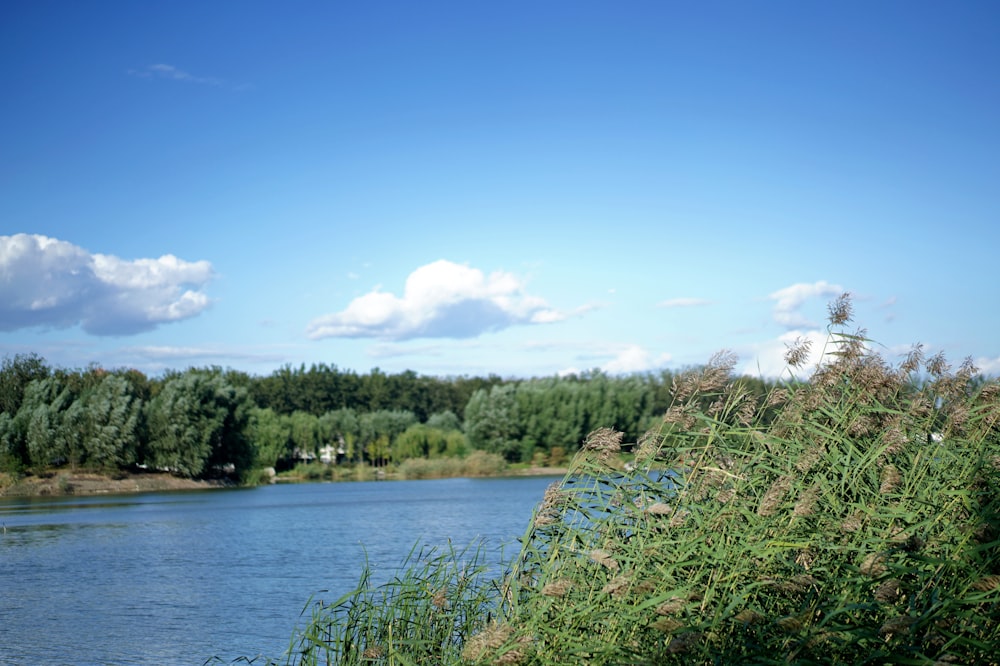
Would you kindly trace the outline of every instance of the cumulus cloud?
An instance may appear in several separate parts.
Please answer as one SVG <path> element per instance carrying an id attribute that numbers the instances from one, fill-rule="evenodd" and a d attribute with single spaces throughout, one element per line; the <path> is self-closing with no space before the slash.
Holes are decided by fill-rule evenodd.
<path id="1" fill-rule="evenodd" d="M 161 324 L 190 318 L 202 313 L 211 303 L 203 290 L 214 274 L 208 261 L 188 262 L 169 254 L 156 259 L 125 260 L 111 255 L 93 254 L 68 242 L 39 235 L 18 234 L 13 236 L 0 236 L 0 330 L 8 331 L 33 327 L 63 328 L 80 325 L 86 332 L 97 335 L 128 335 L 150 330 Z"/>
<path id="2" fill-rule="evenodd" d="M 668 299 L 657 303 L 658 307 L 668 308 L 689 307 L 703 306 L 709 304 L 709 301 L 705 299 L 689 297 L 680 297 L 678 298 Z"/>
<path id="3" fill-rule="evenodd" d="M 804 328 L 817 328 L 819 325 L 801 313 L 800 309 L 808 300 L 821 297 L 828 298 L 839 296 L 845 291 L 841 286 L 823 281 L 811 283 L 798 283 L 774 292 L 769 295 L 769 299 L 776 301 L 773 310 L 774 320 L 779 324 L 789 329 Z"/>
<path id="4" fill-rule="evenodd" d="M 629 344 L 621 347 L 613 358 L 602 365 L 601 369 L 610 374 L 624 374 L 648 371 L 665 365 L 672 359 L 670 354 L 661 354 L 655 357 L 648 349 L 636 344 Z"/>
<path id="5" fill-rule="evenodd" d="M 979 370 L 980 373 L 987 376 L 1000 377 L 1000 356 L 994 358 L 984 357 L 980 357 L 975 360 L 975 364 Z"/>
<path id="6" fill-rule="evenodd" d="M 791 378 L 806 379 L 813 373 L 823 353 L 827 338 L 827 334 L 818 330 L 790 330 L 776 338 L 755 345 L 749 352 L 740 355 L 748 359 L 738 370 L 739 373 L 751 376 L 761 376 L 771 378 Z M 789 367 L 785 360 L 785 355 L 791 347 L 807 340 L 811 348 L 806 358 L 797 368 Z"/>
<path id="7" fill-rule="evenodd" d="M 352 301 L 343 311 L 318 317 L 307 326 L 307 335 L 313 339 L 336 337 L 399 340 L 418 338 L 468 338 L 518 325 L 552 323 L 565 319 L 568 315 L 549 307 L 543 299 L 526 294 L 524 281 L 510 273 L 499 271 L 486 275 L 478 269 L 440 259 L 417 269 L 407 277 L 402 297 L 376 289 Z"/>

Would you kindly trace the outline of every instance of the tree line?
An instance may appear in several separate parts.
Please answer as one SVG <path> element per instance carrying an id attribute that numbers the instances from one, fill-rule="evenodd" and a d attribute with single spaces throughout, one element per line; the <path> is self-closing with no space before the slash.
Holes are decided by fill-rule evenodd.
<path id="1" fill-rule="evenodd" d="M 95 366 L 80 370 L 53 368 L 35 353 L 5 357 L 0 368 L 0 471 L 17 474 L 64 466 L 113 472 L 139 467 L 167 471 L 190 478 L 234 476 L 246 479 L 249 472 L 262 467 L 288 468 L 303 460 L 323 459 L 338 463 L 383 465 L 413 458 L 461 457 L 477 449 L 499 455 L 510 462 L 559 463 L 579 448 L 587 433 L 599 427 L 613 427 L 633 441 L 667 410 L 675 374 L 669 371 L 615 377 L 596 370 L 575 375 L 525 379 L 490 377 L 430 377 L 410 371 L 389 375 L 376 368 L 366 375 L 339 369 L 335 365 L 286 366 L 264 377 L 216 367 L 171 371 L 153 379 L 134 369 L 108 370 Z M 762 381 L 744 378 L 751 390 L 763 394 L 768 388 Z"/>

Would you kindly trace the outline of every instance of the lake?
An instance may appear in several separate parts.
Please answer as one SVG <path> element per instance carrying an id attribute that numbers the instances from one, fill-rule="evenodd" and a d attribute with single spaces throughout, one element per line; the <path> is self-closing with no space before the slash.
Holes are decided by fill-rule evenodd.
<path id="1" fill-rule="evenodd" d="M 6 529 L 0 536 L 0 664 L 201 664 L 215 655 L 227 662 L 242 656 L 280 657 L 288 648 L 294 629 L 307 623 L 309 612 L 301 614 L 312 596 L 332 601 L 356 585 L 366 555 L 376 579 L 386 580 L 416 544 L 461 548 L 481 539 L 493 562 L 514 555 L 532 513 L 553 477 L 522 477 L 275 485 L 248 489 L 119 496 L 44 498 L 0 498 L 0 518 Z"/>

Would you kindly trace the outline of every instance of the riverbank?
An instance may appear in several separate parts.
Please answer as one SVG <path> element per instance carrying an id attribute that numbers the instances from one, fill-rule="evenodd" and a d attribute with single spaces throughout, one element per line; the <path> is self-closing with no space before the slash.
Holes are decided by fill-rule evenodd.
<path id="1" fill-rule="evenodd" d="M 69 495 L 89 496 L 93 495 L 195 490 L 203 490 L 231 486 L 227 482 L 219 480 L 198 480 L 179 478 L 167 473 L 123 473 L 114 477 L 90 472 L 61 471 L 37 476 L 30 475 L 15 480 L 6 475 L 0 475 L 0 497 L 64 496 Z"/>
<path id="2" fill-rule="evenodd" d="M 28 497 L 76 495 L 83 496 L 197 490 L 232 487 L 232 483 L 221 480 L 197 480 L 180 478 L 167 473 L 153 472 L 123 473 L 114 477 L 91 472 L 60 471 L 38 476 L 29 475 L 16 480 L 5 474 L 0 474 L 0 497 Z M 530 467 L 509 469 L 501 473 L 488 475 L 498 477 L 521 476 L 562 476 L 568 470 L 564 467 Z M 306 483 L 326 480 L 306 477 L 285 477 L 274 479 L 281 482 Z M 373 476 L 372 479 L 397 480 L 402 478 L 391 472 L 383 476 Z"/>

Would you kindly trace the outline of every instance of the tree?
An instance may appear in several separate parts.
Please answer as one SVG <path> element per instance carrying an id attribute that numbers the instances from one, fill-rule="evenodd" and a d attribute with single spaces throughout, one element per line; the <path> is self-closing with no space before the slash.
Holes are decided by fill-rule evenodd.
<path id="1" fill-rule="evenodd" d="M 250 421 L 248 425 L 248 436 L 255 449 L 257 464 L 262 467 L 272 467 L 279 468 L 287 466 L 293 455 L 290 422 L 269 408 L 263 409 L 254 407 L 251 411 Z"/>
<path id="2" fill-rule="evenodd" d="M 469 442 L 473 448 L 500 455 L 509 461 L 517 461 L 520 454 L 520 426 L 518 418 L 518 407 L 515 397 L 516 386 L 512 384 L 494 386 L 488 393 L 484 388 L 476 391 L 470 399 L 465 411 L 465 428 Z"/>
<path id="3" fill-rule="evenodd" d="M 251 405 L 246 389 L 232 386 L 219 373 L 193 369 L 169 379 L 158 394 L 149 403 L 146 411 L 150 437 L 146 457 L 148 464 L 183 476 L 192 477 L 221 474 L 230 468 L 238 475 L 249 471 L 254 461 L 254 450 L 247 436 Z"/>
<path id="4" fill-rule="evenodd" d="M 95 388 L 84 393 L 77 401 L 80 412 L 80 424 L 86 464 L 107 469 L 120 469 L 135 463 L 137 459 L 137 443 L 142 404 L 130 382 L 122 376 L 106 374 Z"/>
<path id="5" fill-rule="evenodd" d="M 35 354 L 19 354 L 12 357 L 5 357 L 0 365 L 0 412 L 9 414 L 10 419 L 14 417 L 20 407 L 25 389 L 31 381 L 48 378 L 51 371 L 42 358 Z"/>

